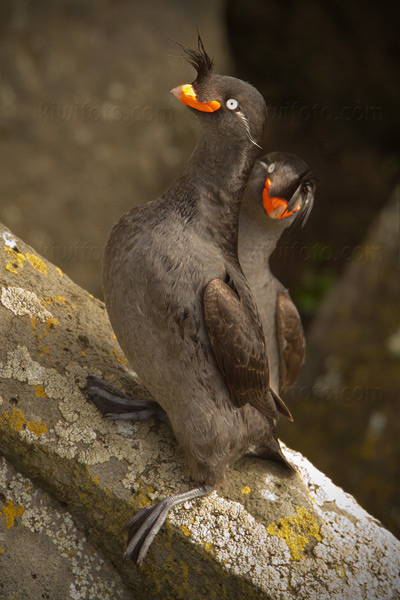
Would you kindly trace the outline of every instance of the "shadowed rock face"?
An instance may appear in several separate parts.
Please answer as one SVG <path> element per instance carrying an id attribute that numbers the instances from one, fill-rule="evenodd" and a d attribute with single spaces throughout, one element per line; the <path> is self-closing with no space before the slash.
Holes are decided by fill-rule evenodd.
<path id="1" fill-rule="evenodd" d="M 77 595 L 93 588 L 100 598 L 103 591 L 117 598 L 173 597 L 179 599 L 211 597 L 216 588 L 229 598 L 264 598 L 369 598 L 395 597 L 400 591 L 397 566 L 400 558 L 400 543 L 360 506 L 297 452 L 285 448 L 285 455 L 297 469 L 300 476 L 287 477 L 277 464 L 246 457 L 233 466 L 226 486 L 204 499 L 173 510 L 168 525 L 159 533 L 140 571 L 122 561 L 126 522 L 136 510 L 171 493 L 188 489 L 192 485 L 184 459 L 167 425 L 155 422 L 115 423 L 104 420 L 81 391 L 89 372 L 144 398 L 146 393 L 127 370 L 124 357 L 113 336 L 103 305 L 2 226 L 0 231 L 0 333 L 4 342 L 0 359 L 0 453 L 5 457 L 0 466 L 0 538 L 1 568 L 14 573 L 14 584 L 24 598 L 40 600 L 42 592 L 57 595 L 66 588 Z M 15 570 L 16 559 L 24 562 L 24 543 L 35 549 L 30 578 L 27 568 Z M 53 552 L 46 577 L 40 559 Z M 0 581 L 8 594 L 9 578 L 1 576 Z M 94 562 L 102 567 L 99 575 L 94 568 Z M 56 578 L 61 569 L 63 583 Z"/>
<path id="2" fill-rule="evenodd" d="M 398 147 L 400 124 L 397 108 L 400 43 L 397 28 L 400 13 L 399 6 L 389 1 L 382 3 L 380 12 L 372 5 L 361 10 L 356 2 L 320 4 L 317 0 L 280 2 L 276 0 L 249 0 L 245 5 L 239 0 L 233 0 L 226 5 L 227 29 L 235 68 L 239 77 L 249 78 L 263 94 L 269 108 L 269 117 L 264 146 L 265 150 L 289 150 L 304 158 L 318 177 L 317 201 L 307 227 L 301 232 L 296 230 L 282 241 L 274 266 L 277 273 L 293 289 L 295 285 L 301 291 L 307 283 L 308 291 L 318 297 L 313 302 L 302 293 L 304 312 L 313 313 L 323 290 L 318 291 L 318 283 L 325 275 L 328 286 L 348 262 L 351 250 L 361 243 L 371 223 L 392 189 L 400 170 Z M 304 265 L 305 256 L 310 256 L 308 270 Z M 318 249 L 311 251 L 312 244 L 318 244 Z"/>

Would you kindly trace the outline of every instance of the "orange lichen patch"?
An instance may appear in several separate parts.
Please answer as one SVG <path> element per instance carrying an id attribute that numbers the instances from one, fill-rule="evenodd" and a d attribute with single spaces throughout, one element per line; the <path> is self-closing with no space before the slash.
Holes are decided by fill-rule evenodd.
<path id="1" fill-rule="evenodd" d="M 8 499 L 5 504 L 2 506 L 1 510 L 7 529 L 11 529 L 15 523 L 15 519 L 21 517 L 24 511 L 23 507 L 19 505 L 15 505 Z"/>
<path id="2" fill-rule="evenodd" d="M 109 351 L 110 356 L 113 356 L 119 363 L 123 365 L 127 365 L 128 363 L 126 359 L 122 357 L 113 349 Z"/>
<path id="3" fill-rule="evenodd" d="M 47 396 L 43 386 L 41 385 L 36 385 L 35 388 L 35 395 L 38 397 L 42 398 L 46 398 Z"/>
<path id="4" fill-rule="evenodd" d="M 45 422 L 41 421 L 28 421 L 27 424 L 27 429 L 36 435 L 37 439 L 38 438 L 42 437 L 40 436 L 47 433 L 47 427 Z"/>
<path id="5" fill-rule="evenodd" d="M 13 406 L 11 414 L 7 411 L 3 412 L 0 417 L 0 424 L 7 424 L 12 429 L 19 432 L 22 428 L 26 420 L 21 410 Z"/>

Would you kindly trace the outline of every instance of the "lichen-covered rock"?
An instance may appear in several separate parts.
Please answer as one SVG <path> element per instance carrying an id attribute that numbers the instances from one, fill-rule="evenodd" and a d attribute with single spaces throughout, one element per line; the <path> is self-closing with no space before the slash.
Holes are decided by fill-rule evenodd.
<path id="1" fill-rule="evenodd" d="M 124 584 L 109 561 L 87 541 L 84 529 L 77 526 L 68 510 L 53 499 L 31 480 L 16 471 L 6 459 L 0 457 L 0 561 L 0 598 L 7 600 L 15 598 L 19 600 L 68 599 L 77 600 L 86 599 L 99 600 L 110 598 L 117 600 L 132 600 L 132 593 Z"/>
<path id="2" fill-rule="evenodd" d="M 71 574 L 77 571 L 58 557 L 49 563 L 48 580 L 40 573 L 41 584 L 58 598 L 55 572 L 59 561 L 67 576 L 69 598 L 94 598 L 91 588 L 99 590 L 103 580 L 92 573 L 93 557 L 112 571 L 105 597 L 114 584 L 112 598 L 126 598 L 125 587 L 118 588 L 119 576 L 135 598 L 203 599 L 208 598 L 336 599 L 383 599 L 400 597 L 399 569 L 400 543 L 371 516 L 298 453 L 285 449 L 288 459 L 297 467 L 298 475 L 289 476 L 277 465 L 254 458 L 243 458 L 233 466 L 227 485 L 207 497 L 176 508 L 155 540 L 140 570 L 122 560 L 126 522 L 139 508 L 172 493 L 183 491 L 192 485 L 182 454 L 167 425 L 152 421 L 139 423 L 109 422 L 103 419 L 81 390 L 89 373 L 97 375 L 127 390 L 145 397 L 146 392 L 135 380 L 112 333 L 103 304 L 93 298 L 4 228 L 0 229 L 0 331 L 3 341 L 0 362 L 0 451 L 11 466 L 3 467 L 0 521 L 2 519 L 0 544 L 4 567 L 11 569 L 18 546 L 14 537 L 15 525 L 28 528 L 31 544 L 46 553 L 48 517 L 45 510 L 35 512 L 36 530 L 29 516 L 42 500 L 57 518 L 52 519 L 51 533 L 63 539 L 63 518 L 76 520 L 88 540 L 79 545 L 80 561 L 88 575 L 88 585 L 78 588 Z M 78 532 L 57 546 L 57 553 L 75 553 Z M 29 480 L 35 481 L 34 498 L 23 491 L 30 486 Z"/>

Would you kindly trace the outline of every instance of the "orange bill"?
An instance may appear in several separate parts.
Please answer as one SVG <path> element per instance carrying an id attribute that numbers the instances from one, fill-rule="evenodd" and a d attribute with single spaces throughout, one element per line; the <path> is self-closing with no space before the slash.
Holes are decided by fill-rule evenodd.
<path id="1" fill-rule="evenodd" d="M 270 197 L 269 192 L 271 182 L 269 178 L 266 178 L 265 184 L 262 195 L 263 199 L 263 205 L 268 215 L 272 218 L 279 219 L 284 218 L 290 216 L 299 210 L 300 210 L 301 206 L 297 206 L 293 211 L 287 211 L 287 202 L 283 198 L 275 197 Z"/>
<path id="2" fill-rule="evenodd" d="M 202 112 L 214 112 L 218 110 L 222 105 L 217 101 L 201 102 L 197 99 L 197 95 L 192 85 L 190 84 L 185 84 L 175 88 L 171 90 L 172 95 L 173 94 L 184 104 Z"/>

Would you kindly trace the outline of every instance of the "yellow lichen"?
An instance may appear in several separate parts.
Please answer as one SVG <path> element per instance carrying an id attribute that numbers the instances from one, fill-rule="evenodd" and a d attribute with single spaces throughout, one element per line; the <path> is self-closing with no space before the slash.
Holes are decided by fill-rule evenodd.
<path id="1" fill-rule="evenodd" d="M 50 318 L 46 320 L 46 327 L 47 327 L 49 331 L 53 331 L 55 326 L 59 325 L 59 323 L 57 319 L 53 318 Z"/>
<path id="2" fill-rule="evenodd" d="M 26 420 L 21 410 L 13 407 L 11 413 L 4 411 L 0 417 L 0 424 L 7 424 L 12 429 L 19 432 L 22 428 Z"/>
<path id="3" fill-rule="evenodd" d="M 122 357 L 113 349 L 109 351 L 110 356 L 113 356 L 120 364 L 127 365 L 128 363 L 126 359 Z"/>
<path id="4" fill-rule="evenodd" d="M 41 385 L 36 385 L 35 388 L 35 395 L 38 397 L 42 398 L 46 398 L 47 396 L 43 386 Z"/>
<path id="5" fill-rule="evenodd" d="M 245 486 L 241 491 L 241 493 L 246 495 L 250 493 L 251 491 L 251 489 L 247 486 Z"/>
<path id="6" fill-rule="evenodd" d="M 191 532 L 189 528 L 185 525 L 181 525 L 180 528 L 182 532 L 183 532 L 185 536 L 189 537 L 191 534 Z"/>
<path id="7" fill-rule="evenodd" d="M 279 519 L 276 523 L 272 522 L 266 529 L 270 535 L 274 535 L 284 540 L 291 552 L 291 557 L 296 560 L 305 559 L 304 551 L 307 545 L 313 541 L 312 538 L 316 541 L 321 541 L 320 526 L 316 518 L 313 514 L 303 507 L 296 507 L 296 514 L 290 517 Z"/>
<path id="8" fill-rule="evenodd" d="M 36 270 L 44 274 L 47 274 L 47 267 L 45 263 L 38 257 L 32 254 L 28 253 L 25 254 L 26 258 L 35 270 Z"/>
<path id="9" fill-rule="evenodd" d="M 60 295 L 53 295 L 55 296 L 45 297 L 41 299 L 42 304 L 50 306 L 59 305 L 68 308 L 76 309 L 76 305 L 67 300 L 64 296 Z"/>
<path id="10" fill-rule="evenodd" d="M 43 345 L 40 345 L 38 346 L 39 356 L 42 356 L 50 353 L 49 348 Z"/>
<path id="11" fill-rule="evenodd" d="M 21 517 L 25 509 L 19 505 L 15 505 L 8 499 L 1 509 L 5 522 L 7 529 L 11 529 L 15 523 L 15 519 Z"/>
<path id="12" fill-rule="evenodd" d="M 0 546 L 0 554 L 4 553 L 3 552 L 3 550 Z"/>
<path id="13" fill-rule="evenodd" d="M 5 268 L 13 274 L 17 274 L 19 268 L 23 268 L 25 261 L 28 261 L 34 269 L 44 274 L 47 274 L 47 267 L 45 263 L 40 258 L 35 255 L 29 253 L 23 254 L 8 246 L 4 247 L 4 251 L 11 257 L 11 261 L 7 264 Z"/>
<path id="14" fill-rule="evenodd" d="M 56 267 L 56 271 L 62 279 L 63 276 L 63 273 L 61 269 L 58 267 Z"/>
<path id="15" fill-rule="evenodd" d="M 14 274 L 18 274 L 18 269 L 23 267 L 23 264 L 26 259 L 24 255 L 21 253 L 8 246 L 4 246 L 4 251 L 11 257 L 11 261 L 5 266 L 6 270 L 7 270 Z"/>
<path id="16" fill-rule="evenodd" d="M 33 333 L 38 343 L 37 349 L 38 351 L 38 356 L 48 355 L 49 351 L 48 347 L 43 344 L 39 344 L 40 340 L 56 330 L 54 329 L 59 325 L 59 321 L 54 318 L 50 318 L 45 321 L 45 323 L 40 323 L 36 317 L 32 317 L 30 320 Z M 46 359 L 49 363 L 52 360 L 48 357 Z"/>
<path id="17" fill-rule="evenodd" d="M 40 340 L 43 336 L 47 336 L 49 333 L 54 331 L 55 327 L 59 325 L 59 321 L 54 318 L 50 318 L 45 321 L 45 323 L 40 323 L 36 317 L 31 317 L 30 321 L 31 323 L 32 330 L 37 339 Z"/>
<path id="18" fill-rule="evenodd" d="M 147 506 L 151 505 L 151 501 L 149 499 L 145 494 L 141 493 L 138 496 L 138 504 L 139 508 L 143 508 Z"/>
<path id="19" fill-rule="evenodd" d="M 8 411 L 3 412 L 0 417 L 0 425 L 8 425 L 12 429 L 17 432 L 21 431 L 26 422 L 27 429 L 33 433 L 40 439 L 41 435 L 47 433 L 47 427 L 45 423 L 41 421 L 27 421 L 23 413 L 19 408 L 13 407 L 10 415 Z"/>
<path id="20" fill-rule="evenodd" d="M 27 429 L 36 435 L 37 439 L 38 438 L 42 437 L 40 436 L 47 433 L 47 427 L 45 422 L 41 421 L 28 421 L 27 424 Z"/>

